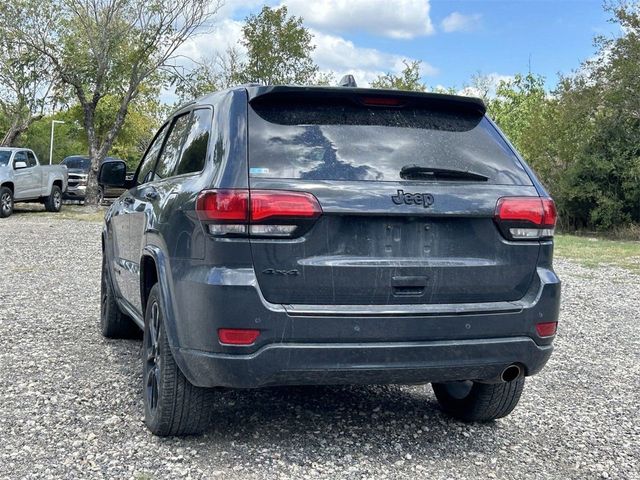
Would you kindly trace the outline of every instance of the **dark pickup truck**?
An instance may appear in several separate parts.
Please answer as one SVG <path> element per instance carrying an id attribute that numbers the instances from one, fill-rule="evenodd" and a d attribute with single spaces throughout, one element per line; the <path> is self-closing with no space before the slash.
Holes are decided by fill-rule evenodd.
<path id="1" fill-rule="evenodd" d="M 88 177 L 91 164 L 89 156 L 77 155 L 65 157 L 61 164 L 67 167 L 69 174 L 68 188 L 65 192 L 64 197 L 65 200 L 77 201 L 81 202 L 85 200 Z M 118 197 L 123 193 L 124 189 L 111 187 L 103 185 L 99 185 L 98 198 L 99 196 L 99 203 L 103 203 L 106 199 L 113 199 Z M 116 161 L 120 161 L 118 158 L 108 157 L 102 162 Z"/>
<path id="2" fill-rule="evenodd" d="M 530 169 L 485 113 L 485 105 L 478 99 L 446 95 L 343 87 L 242 86 L 206 96 L 177 110 L 157 133 L 131 181 L 127 180 L 124 162 L 110 162 L 101 167 L 100 183 L 128 189 L 108 210 L 103 231 L 102 332 L 106 337 L 123 337 L 143 329 L 143 385 L 146 423 L 158 436 L 197 433 L 207 426 L 216 389 L 310 384 L 431 383 L 443 410 L 464 421 L 488 421 L 508 415 L 517 404 L 527 377 L 540 371 L 551 356 L 560 303 L 560 282 L 552 268 L 553 239 L 556 214 L 554 203 Z"/>

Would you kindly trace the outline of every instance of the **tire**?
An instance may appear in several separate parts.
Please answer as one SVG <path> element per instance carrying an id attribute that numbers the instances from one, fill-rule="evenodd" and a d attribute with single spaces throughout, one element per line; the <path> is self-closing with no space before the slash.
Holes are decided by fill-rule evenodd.
<path id="1" fill-rule="evenodd" d="M 159 436 L 176 436 L 201 434 L 210 426 L 212 405 L 214 398 L 214 390 L 193 386 L 186 378 L 177 365 L 172 355 L 164 326 L 164 314 L 158 285 L 156 284 L 151 290 L 147 304 L 143 340 L 143 387 L 145 422 L 152 433 Z"/>
<path id="2" fill-rule="evenodd" d="M 104 192 L 103 187 L 99 186 L 98 191 L 98 205 L 102 205 L 104 201 Z"/>
<path id="3" fill-rule="evenodd" d="M 0 218 L 5 218 L 10 217 L 13 212 L 14 203 L 12 190 L 7 187 L 0 187 Z"/>
<path id="4" fill-rule="evenodd" d="M 62 207 L 62 192 L 59 186 L 53 185 L 49 196 L 45 198 L 44 204 L 46 211 L 51 212 L 59 212 Z"/>
<path id="5" fill-rule="evenodd" d="M 130 318 L 122 313 L 117 304 L 112 287 L 109 271 L 107 268 L 105 255 L 103 253 L 102 269 L 101 292 L 101 308 L 100 327 L 102 335 L 107 338 L 135 338 L 140 336 L 140 331 Z"/>
<path id="6" fill-rule="evenodd" d="M 504 417 L 513 411 L 518 403 L 526 380 L 522 377 L 510 382 L 491 384 L 468 381 L 464 382 L 436 383 L 432 384 L 435 395 L 443 411 L 455 418 L 468 422 L 486 422 Z"/>

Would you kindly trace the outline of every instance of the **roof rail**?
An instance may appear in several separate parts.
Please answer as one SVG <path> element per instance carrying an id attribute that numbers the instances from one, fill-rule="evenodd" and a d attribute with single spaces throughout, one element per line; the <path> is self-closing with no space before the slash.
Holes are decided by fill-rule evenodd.
<path id="1" fill-rule="evenodd" d="M 355 79 L 353 75 L 347 74 L 342 77 L 338 84 L 338 86 L 343 87 L 350 87 L 354 88 L 358 86 Z"/>

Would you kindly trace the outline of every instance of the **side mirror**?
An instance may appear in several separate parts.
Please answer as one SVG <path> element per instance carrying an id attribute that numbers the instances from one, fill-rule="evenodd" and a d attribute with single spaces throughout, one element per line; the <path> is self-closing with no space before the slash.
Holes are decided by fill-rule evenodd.
<path id="1" fill-rule="evenodd" d="M 101 166 L 98 175 L 98 183 L 104 186 L 126 188 L 127 184 L 126 178 L 127 168 L 125 162 L 119 160 L 113 161 L 104 162 Z"/>
<path id="2" fill-rule="evenodd" d="M 27 168 L 27 163 L 23 161 L 16 161 L 14 165 L 15 170 Z"/>

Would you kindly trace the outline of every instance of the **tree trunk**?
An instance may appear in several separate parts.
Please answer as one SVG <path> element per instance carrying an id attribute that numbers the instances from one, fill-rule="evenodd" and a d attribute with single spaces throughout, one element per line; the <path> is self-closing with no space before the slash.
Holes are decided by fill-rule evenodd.
<path id="1" fill-rule="evenodd" d="M 139 83 L 132 82 L 127 93 L 121 102 L 120 107 L 113 124 L 102 141 L 97 138 L 94 124 L 95 110 L 98 100 L 94 99 L 93 103 L 87 103 L 83 106 L 84 114 L 84 123 L 87 134 L 91 164 L 90 170 L 88 175 L 85 199 L 85 205 L 92 205 L 97 206 L 99 199 L 99 192 L 98 175 L 100 166 L 110 150 L 117 135 L 122 127 L 128 111 L 129 103 L 135 98 L 135 90 Z"/>
<path id="2" fill-rule="evenodd" d="M 21 121 L 17 119 L 14 120 L 8 130 L 5 134 L 0 142 L 0 146 L 4 146 L 9 147 L 13 146 L 21 134 L 25 132 L 32 122 L 42 117 L 40 116 L 36 117 L 31 117 L 25 121 Z"/>
<path id="3" fill-rule="evenodd" d="M 97 179 L 100 166 L 106 155 L 100 147 L 98 137 L 97 139 L 94 123 L 94 117 L 96 105 L 88 102 L 83 105 L 84 122 L 89 148 L 89 155 L 91 164 L 87 180 L 87 184 L 85 196 L 85 205 L 97 206 L 99 199 L 98 191 L 99 187 Z"/>
<path id="4" fill-rule="evenodd" d="M 96 145 L 95 136 L 94 134 L 94 140 L 89 148 L 89 155 L 91 164 L 88 176 L 85 198 L 85 205 L 97 206 L 99 201 L 99 192 L 98 175 L 100 166 L 106 156 L 106 153 Z"/>
<path id="5" fill-rule="evenodd" d="M 14 142 L 16 141 L 19 136 L 24 130 L 20 130 L 19 126 L 15 125 L 11 125 L 11 126 L 5 134 L 0 142 L 0 146 L 9 147 L 14 146 Z"/>

